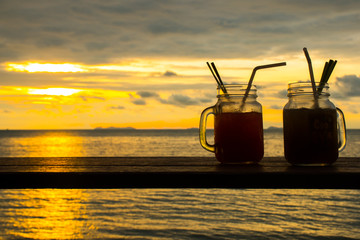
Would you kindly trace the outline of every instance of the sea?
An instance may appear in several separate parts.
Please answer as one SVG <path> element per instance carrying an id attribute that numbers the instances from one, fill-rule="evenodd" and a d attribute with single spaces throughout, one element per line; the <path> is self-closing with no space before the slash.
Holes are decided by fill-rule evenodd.
<path id="1" fill-rule="evenodd" d="M 360 190 L 332 189 L 214 189 L 207 189 L 0 189 L 0 239 L 360 239 Z M 200 146 L 197 129 L 171 130 L 101 129 L 92 130 L 0 130 L 0 157 L 70 157 L 93 156 L 194 156 L 213 157 L 212 153 L 206 151 Z M 283 135 L 280 129 L 264 130 L 265 156 L 283 156 Z M 343 157 L 360 157 L 360 130 L 350 129 L 347 133 L 347 146 L 339 155 Z M 209 130 L 208 135 L 209 143 L 213 138 L 213 133 Z"/>

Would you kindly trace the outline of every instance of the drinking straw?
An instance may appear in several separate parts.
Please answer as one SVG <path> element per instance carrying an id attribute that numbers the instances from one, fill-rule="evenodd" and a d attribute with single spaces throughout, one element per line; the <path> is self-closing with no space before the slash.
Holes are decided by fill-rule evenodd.
<path id="1" fill-rule="evenodd" d="M 314 98 L 317 99 L 318 95 L 316 89 L 316 87 L 314 77 L 312 65 L 310 57 L 306 47 L 304 47 L 303 50 L 305 54 L 308 64 L 310 76 L 313 92 Z"/>
<path id="2" fill-rule="evenodd" d="M 330 59 L 330 61 L 325 63 L 325 64 L 322 75 L 319 85 L 318 92 L 319 95 L 321 93 L 323 88 L 328 81 L 337 62 L 337 60 L 333 61 L 335 60 Z"/>
<path id="3" fill-rule="evenodd" d="M 243 99 L 242 102 L 241 108 L 242 108 L 250 91 L 251 87 L 256 71 L 260 69 L 276 67 L 281 66 L 285 66 L 286 64 L 286 62 L 282 62 L 278 63 L 265 65 L 256 66 L 253 70 L 247 86 L 247 88 Z"/>
<path id="4" fill-rule="evenodd" d="M 220 82 L 220 86 L 225 94 L 226 92 L 227 94 L 227 91 L 222 81 L 219 73 L 218 72 L 214 62 L 212 62 L 211 65 L 213 69 L 214 70 L 219 82 Z"/>
<path id="5" fill-rule="evenodd" d="M 333 61 L 335 60 L 330 60 L 329 65 L 326 76 L 325 77 L 324 81 L 327 82 L 331 75 L 334 69 L 337 62 L 337 60 Z"/>
<path id="6" fill-rule="evenodd" d="M 211 67 L 210 64 L 207 62 L 206 62 L 211 72 L 219 86 L 224 93 L 227 93 L 227 91 L 222 81 L 220 76 L 214 63 L 214 62 L 211 63 Z"/>
<path id="7" fill-rule="evenodd" d="M 329 68 L 329 63 L 333 60 L 330 60 L 330 62 L 326 62 L 324 66 L 323 72 L 320 80 L 318 89 L 317 90 L 318 94 L 321 94 L 322 91 L 324 86 L 325 86 L 326 81 L 327 82 L 326 78 L 327 72 Z"/>
<path id="8" fill-rule="evenodd" d="M 320 83 L 323 82 L 324 82 L 325 77 L 327 73 L 329 65 L 329 62 L 326 62 L 324 66 L 323 72 L 321 78 Z M 332 61 L 331 59 L 330 62 Z"/>

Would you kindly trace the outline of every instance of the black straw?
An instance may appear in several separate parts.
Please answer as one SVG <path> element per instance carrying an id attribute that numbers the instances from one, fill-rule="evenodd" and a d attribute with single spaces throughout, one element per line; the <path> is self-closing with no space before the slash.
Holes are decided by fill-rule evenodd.
<path id="1" fill-rule="evenodd" d="M 211 63 L 211 67 L 210 64 L 207 62 L 206 62 L 211 72 L 219 86 L 224 93 L 227 93 L 226 89 L 222 81 L 220 76 L 214 63 L 214 62 Z"/>
<path id="2" fill-rule="evenodd" d="M 337 60 L 333 61 L 335 60 L 330 59 L 329 62 L 326 62 L 324 67 L 321 79 L 319 84 L 318 93 L 320 94 L 322 91 L 325 85 L 328 81 L 332 73 L 337 62 Z"/>
<path id="3" fill-rule="evenodd" d="M 313 71 L 311 60 L 309 54 L 307 50 L 308 49 L 304 47 L 303 50 L 308 63 L 308 65 L 310 76 L 313 92 L 314 98 L 317 99 L 317 94 L 315 82 Z"/>

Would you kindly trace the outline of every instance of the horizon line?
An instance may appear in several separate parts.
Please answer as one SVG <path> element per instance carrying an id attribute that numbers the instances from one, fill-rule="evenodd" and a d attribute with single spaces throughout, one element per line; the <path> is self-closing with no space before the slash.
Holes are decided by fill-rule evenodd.
<path id="1" fill-rule="evenodd" d="M 82 130 L 125 130 L 129 131 L 138 130 L 193 130 L 197 129 L 198 131 L 199 127 L 179 128 L 144 128 L 124 127 L 97 127 L 93 128 L 65 128 L 53 129 L 43 128 L 45 129 L 39 128 L 17 129 L 16 128 L 12 129 L 8 128 L 4 128 L 0 129 L 0 131 L 29 131 L 34 130 L 53 131 L 57 131 Z M 262 129 L 265 130 L 283 130 L 283 127 L 269 126 L 269 127 Z M 360 130 L 360 128 L 347 128 L 347 130 Z M 214 130 L 214 128 L 207 128 L 207 130 Z"/>

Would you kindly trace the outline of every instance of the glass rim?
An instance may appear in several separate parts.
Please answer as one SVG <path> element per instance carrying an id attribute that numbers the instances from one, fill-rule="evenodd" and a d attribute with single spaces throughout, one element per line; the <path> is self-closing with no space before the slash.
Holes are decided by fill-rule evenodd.
<path id="1" fill-rule="evenodd" d="M 222 84 L 226 87 L 240 87 L 245 86 L 246 87 L 249 85 L 247 84 L 243 83 L 245 84 Z M 257 87 L 257 85 L 253 84 L 252 83 L 251 87 Z M 221 88 L 220 87 L 220 85 L 217 85 L 217 89 Z"/>
<path id="2" fill-rule="evenodd" d="M 247 89 L 248 88 L 248 84 L 224 84 L 224 86 L 227 91 L 226 94 L 223 90 L 222 87 L 218 86 L 217 89 L 218 94 L 217 95 L 218 99 L 220 97 L 230 97 L 228 96 L 235 97 L 244 97 Z M 248 97 L 257 97 L 257 90 L 256 85 L 251 85 L 251 87 L 248 93 Z"/>
<path id="3" fill-rule="evenodd" d="M 309 81 L 299 81 L 289 82 L 288 85 L 289 89 L 291 87 L 289 86 L 294 86 L 298 84 L 299 85 L 304 85 L 304 87 L 312 87 L 312 85 L 311 81 L 307 80 Z M 320 83 L 321 82 L 315 82 L 316 87 L 319 87 Z M 323 87 L 329 87 L 329 84 L 327 83 L 322 84 L 325 86 Z"/>
<path id="4" fill-rule="evenodd" d="M 288 88 L 287 90 L 288 92 L 287 96 L 289 97 L 293 96 L 306 95 L 314 95 L 311 81 L 307 80 L 309 81 L 299 81 L 289 82 L 288 84 Z M 329 85 L 328 83 L 324 83 L 321 87 L 320 85 L 320 82 L 315 82 L 315 88 L 317 91 L 320 87 L 325 91 L 320 91 L 322 92 L 317 94 L 320 96 L 330 96 L 330 95 L 329 91 L 328 93 Z"/>

